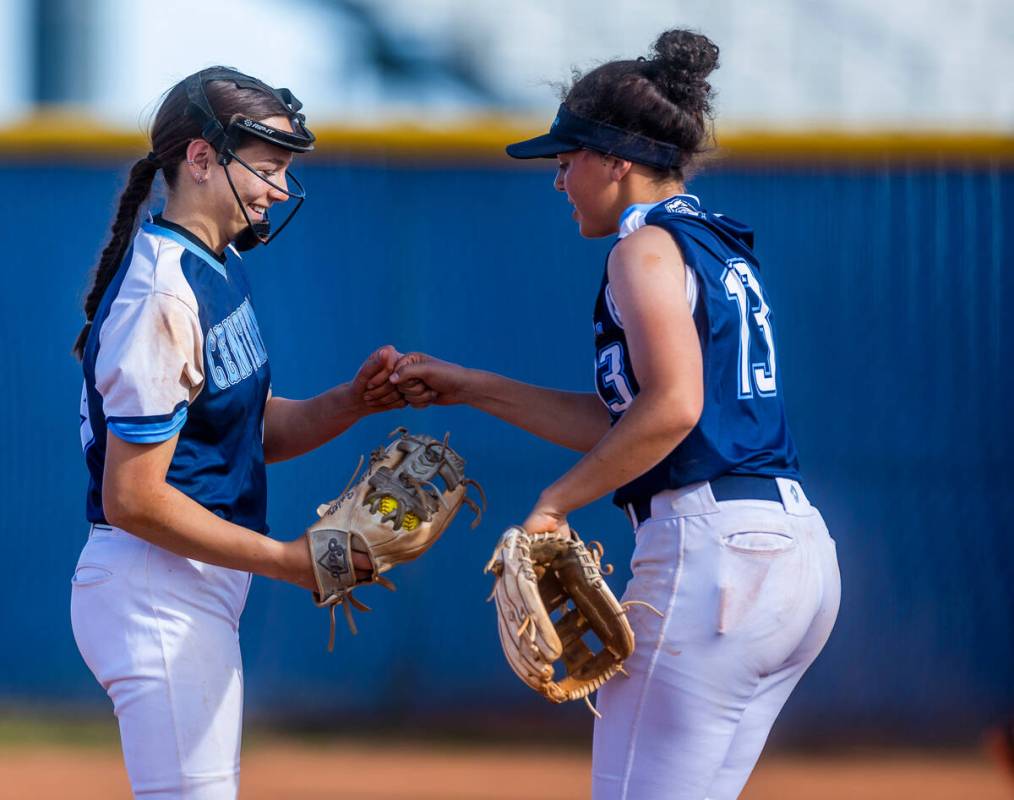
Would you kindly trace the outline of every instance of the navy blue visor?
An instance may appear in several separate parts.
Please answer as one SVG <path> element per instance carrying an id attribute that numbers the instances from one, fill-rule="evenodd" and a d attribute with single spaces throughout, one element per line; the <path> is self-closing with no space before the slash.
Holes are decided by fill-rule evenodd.
<path id="1" fill-rule="evenodd" d="M 521 159 L 552 158 L 561 153 L 584 149 L 589 149 L 662 170 L 667 170 L 680 165 L 680 150 L 677 146 L 624 130 L 618 127 L 579 116 L 561 105 L 548 133 L 528 140 L 508 145 L 505 150 L 510 157 Z"/>

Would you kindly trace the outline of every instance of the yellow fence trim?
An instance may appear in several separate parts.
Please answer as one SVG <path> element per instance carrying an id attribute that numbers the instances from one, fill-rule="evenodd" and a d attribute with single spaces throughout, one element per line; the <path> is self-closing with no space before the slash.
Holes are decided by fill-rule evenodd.
<path id="1" fill-rule="evenodd" d="M 808 131 L 730 130 L 718 130 L 719 158 L 734 162 L 753 162 L 876 161 L 884 158 L 953 163 L 982 162 L 1014 162 L 1014 135 L 986 132 Z M 507 161 L 503 149 L 506 144 L 544 132 L 544 127 L 495 118 L 469 120 L 460 124 L 429 126 L 411 123 L 366 127 L 328 125 L 317 127 L 318 152 L 324 156 L 359 159 Z M 144 156 L 149 145 L 143 132 L 108 126 L 78 114 L 58 111 L 40 113 L 0 130 L 0 157 L 38 156 L 99 157 L 127 159 Z"/>

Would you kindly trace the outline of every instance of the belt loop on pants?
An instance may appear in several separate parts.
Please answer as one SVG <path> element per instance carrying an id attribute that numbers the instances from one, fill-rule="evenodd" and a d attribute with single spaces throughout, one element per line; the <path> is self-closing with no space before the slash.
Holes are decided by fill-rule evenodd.
<path id="1" fill-rule="evenodd" d="M 738 500 L 757 500 L 774 502 L 788 506 L 778 482 L 783 482 L 790 490 L 793 486 L 797 488 L 797 494 L 802 497 L 802 489 L 797 482 L 772 477 L 737 475 L 723 475 L 709 482 L 715 501 L 720 502 Z M 636 499 L 626 505 L 627 512 L 635 529 L 642 523 L 651 517 L 651 507 L 652 495 Z"/>

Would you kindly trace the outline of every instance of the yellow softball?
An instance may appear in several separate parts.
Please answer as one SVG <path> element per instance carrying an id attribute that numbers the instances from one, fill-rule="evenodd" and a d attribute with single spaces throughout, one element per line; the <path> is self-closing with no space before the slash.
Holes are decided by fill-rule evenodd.
<path id="1" fill-rule="evenodd" d="M 398 509 L 398 501 L 392 496 L 383 496 L 379 503 L 378 510 L 383 517 Z M 402 522 L 402 527 L 408 531 L 412 531 L 416 529 L 420 523 L 418 516 L 410 512 L 404 515 Z"/>

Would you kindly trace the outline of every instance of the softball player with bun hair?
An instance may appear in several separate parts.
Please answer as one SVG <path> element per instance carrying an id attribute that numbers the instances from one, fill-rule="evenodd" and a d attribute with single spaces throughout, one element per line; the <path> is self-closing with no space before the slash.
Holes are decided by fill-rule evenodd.
<path id="1" fill-rule="evenodd" d="M 568 513 L 612 491 L 637 531 L 631 578 L 623 598 L 651 603 L 662 615 L 636 605 L 628 611 L 637 647 L 625 666 L 631 677 L 614 677 L 599 692 L 593 755 L 594 800 L 725 800 L 738 796 L 759 756 L 772 724 L 793 688 L 821 650 L 837 617 L 840 584 L 834 544 L 820 515 L 803 492 L 795 448 L 785 418 L 769 297 L 764 288 L 750 227 L 709 210 L 685 190 L 685 176 L 708 144 L 711 96 L 708 74 L 718 65 L 718 47 L 693 31 L 672 30 L 657 38 L 652 58 L 609 62 L 575 80 L 548 134 L 506 148 L 516 158 L 557 157 L 556 189 L 566 194 L 583 237 L 615 236 L 594 310 L 596 396 L 539 388 L 416 353 L 403 357 L 391 378 L 412 405 L 468 403 L 553 442 L 586 453 L 574 467 L 543 491 L 523 525 L 532 534 L 565 527 Z"/>
<path id="2" fill-rule="evenodd" d="M 265 463 L 291 458 L 325 443 L 370 412 L 404 405 L 400 393 L 385 380 L 399 355 L 389 346 L 374 353 L 351 380 L 309 400 L 296 401 L 270 395 L 270 369 L 239 251 L 271 241 L 291 218 L 272 231 L 268 209 L 291 198 L 297 210 L 305 194 L 289 168 L 294 154 L 312 151 L 314 139 L 292 94 L 228 68 L 212 68 L 186 78 L 167 92 L 153 122 L 150 154 L 134 164 L 84 306 L 87 320 L 74 349 L 84 368 L 80 431 L 88 471 L 87 516 L 92 528 L 73 577 L 71 610 L 74 635 L 83 658 L 113 702 L 133 793 L 143 798 L 235 798 L 238 785 L 242 706 L 242 667 L 237 628 L 253 572 L 315 589 L 306 540 L 280 541 L 267 537 Z M 137 218 L 159 170 L 165 178 L 167 201 L 163 210 L 137 227 Z"/>

